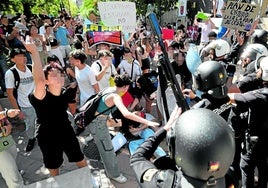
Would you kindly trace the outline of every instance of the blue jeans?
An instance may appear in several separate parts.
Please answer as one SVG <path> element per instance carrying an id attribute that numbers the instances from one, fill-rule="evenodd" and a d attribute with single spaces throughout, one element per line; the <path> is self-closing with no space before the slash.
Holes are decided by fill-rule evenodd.
<path id="1" fill-rule="evenodd" d="M 142 130 L 140 134 L 138 135 L 142 138 L 141 139 L 133 140 L 129 142 L 129 150 L 131 155 L 135 152 L 140 145 L 148 138 L 154 134 L 154 131 L 152 129 L 148 128 L 147 128 L 143 130 Z M 157 157 L 161 157 L 166 155 L 166 153 L 159 145 L 154 153 L 155 156 Z"/>
<path id="2" fill-rule="evenodd" d="M 26 129 L 26 133 L 29 139 L 35 138 L 36 122 L 36 116 L 35 109 L 32 107 L 21 107 L 20 106 L 21 110 L 25 116 L 24 123 L 25 121 Z"/>

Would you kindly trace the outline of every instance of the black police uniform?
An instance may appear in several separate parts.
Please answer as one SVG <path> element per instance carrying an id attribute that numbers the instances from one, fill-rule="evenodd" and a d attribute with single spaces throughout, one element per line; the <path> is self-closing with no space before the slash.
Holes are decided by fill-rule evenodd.
<path id="1" fill-rule="evenodd" d="M 144 188 L 151 188 L 155 187 L 164 188 L 187 188 L 206 187 L 207 183 L 206 181 L 199 180 L 183 175 L 181 170 L 176 168 L 175 161 L 168 157 L 162 157 L 158 163 L 153 163 L 149 160 L 152 156 L 157 147 L 160 143 L 166 136 L 166 129 L 161 128 L 152 136 L 147 139 L 136 151 L 130 158 L 130 165 L 133 169 L 136 175 L 136 177 L 140 184 Z M 217 184 L 220 187 L 225 187 L 225 182 L 224 178 L 222 178 L 217 180 Z"/>
<path id="2" fill-rule="evenodd" d="M 267 187 L 268 173 L 268 167 L 267 162 L 268 150 L 266 146 L 268 139 L 267 134 L 268 136 L 268 90 L 267 86 L 263 86 L 263 88 L 258 89 L 244 93 L 234 95 L 234 99 L 237 105 L 236 109 L 241 113 L 248 112 L 248 127 L 246 135 L 245 144 L 242 152 L 240 165 L 242 172 L 242 186 L 250 188 L 254 187 L 254 177 L 255 167 L 259 168 L 258 169 L 258 175 L 259 179 L 258 181 L 259 187 Z"/>
<path id="3" fill-rule="evenodd" d="M 180 181 L 182 177 L 182 171 L 175 172 L 176 168 L 175 166 L 175 162 L 169 158 L 166 158 L 167 162 L 161 161 L 166 165 L 166 169 L 161 170 L 157 167 L 149 160 L 153 155 L 154 152 L 159 145 L 162 140 L 166 137 L 166 130 L 162 128 L 153 135 L 143 143 L 130 158 L 130 164 L 135 172 L 138 181 L 139 181 L 143 188 L 162 187 L 180 187 Z M 169 169 L 167 168 L 172 167 Z"/>

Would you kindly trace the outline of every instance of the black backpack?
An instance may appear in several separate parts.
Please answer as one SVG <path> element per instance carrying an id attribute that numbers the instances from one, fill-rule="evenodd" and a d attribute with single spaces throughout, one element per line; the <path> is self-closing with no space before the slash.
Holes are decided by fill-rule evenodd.
<path id="1" fill-rule="evenodd" d="M 94 120 L 97 116 L 102 114 L 113 108 L 114 106 L 111 107 L 103 111 L 97 115 L 95 115 L 97 108 L 102 97 L 108 94 L 116 92 L 114 91 L 106 91 L 106 89 L 104 89 L 102 90 L 88 98 L 84 104 L 79 108 L 78 107 L 77 112 L 74 117 L 74 121 L 77 126 L 81 128 L 85 127 Z"/>
<path id="2" fill-rule="evenodd" d="M 14 78 L 14 82 L 15 88 L 13 90 L 13 94 L 16 99 L 17 99 L 18 95 L 17 90 L 19 86 L 20 82 L 20 78 L 18 72 L 15 67 L 13 67 L 9 69 L 13 72 Z M 31 72 L 32 70 L 32 65 L 30 64 L 25 65 L 30 69 Z"/>

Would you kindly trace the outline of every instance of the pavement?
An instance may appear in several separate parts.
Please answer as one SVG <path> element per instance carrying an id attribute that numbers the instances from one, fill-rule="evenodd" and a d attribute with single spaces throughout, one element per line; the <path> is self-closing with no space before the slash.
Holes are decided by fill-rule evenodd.
<path id="1" fill-rule="evenodd" d="M 12 121 L 13 126 L 13 130 L 12 135 L 17 144 L 17 148 L 18 154 L 16 161 L 17 161 L 18 169 L 24 171 L 22 176 L 24 180 L 25 187 L 32 188 L 46 188 L 50 187 L 53 188 L 57 187 L 62 188 L 80 188 L 93 187 L 92 182 L 91 175 L 93 175 L 93 180 L 97 180 L 97 182 L 101 188 L 114 188 L 112 187 L 121 188 L 137 188 L 139 187 L 133 170 L 132 169 L 129 164 L 129 157 L 130 157 L 128 149 L 125 147 L 121 148 L 117 155 L 119 166 L 120 171 L 129 179 L 125 184 L 120 184 L 108 178 L 107 177 L 103 168 L 102 162 L 98 160 L 93 160 L 88 158 L 88 166 L 82 169 L 78 169 L 74 163 L 69 163 L 66 157 L 64 155 L 64 162 L 60 169 L 60 175 L 55 178 L 50 177 L 47 169 L 43 166 L 42 157 L 40 149 L 36 143 L 32 152 L 25 152 L 25 148 L 27 143 L 27 138 L 25 135 L 25 126 L 22 122 L 17 119 Z M 0 98 L 0 104 L 4 107 L 11 108 L 7 98 Z M 0 188 L 8 188 L 4 180 L 0 174 Z M 156 111 L 153 107 L 154 113 Z M 81 147 L 83 145 L 81 142 Z M 85 181 L 81 181 L 85 179 Z"/>

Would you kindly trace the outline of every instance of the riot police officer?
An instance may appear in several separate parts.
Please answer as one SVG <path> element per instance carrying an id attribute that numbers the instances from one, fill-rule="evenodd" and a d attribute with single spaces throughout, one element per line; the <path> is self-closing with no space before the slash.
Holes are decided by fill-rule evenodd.
<path id="1" fill-rule="evenodd" d="M 240 179 L 241 173 L 240 166 L 239 166 L 241 150 L 241 144 L 243 140 L 243 136 L 244 136 L 243 132 L 246 126 L 246 122 L 238 114 L 234 112 L 235 106 L 231 103 L 230 99 L 227 94 L 228 93 L 228 89 L 226 84 L 228 79 L 228 75 L 225 67 L 222 63 L 215 61 L 207 61 L 200 64 L 194 74 L 194 88 L 198 90 L 203 92 L 200 99 L 198 99 L 192 90 L 186 89 L 183 90 L 184 95 L 192 99 L 195 98 L 195 101 L 200 101 L 191 107 L 194 109 L 199 108 L 205 108 L 209 109 L 213 111 L 225 119 L 235 130 L 235 134 L 236 150 L 234 160 L 232 166 L 232 168 L 237 179 Z"/>
<path id="2" fill-rule="evenodd" d="M 135 172 L 138 181 L 143 188 L 160 187 L 165 187 L 169 188 L 174 187 L 185 187 L 189 188 L 194 187 L 210 188 L 219 187 L 225 187 L 225 176 L 233 160 L 235 149 L 234 135 L 233 130 L 226 122 L 223 118 L 210 110 L 201 108 L 189 110 L 185 112 L 178 118 L 177 118 L 180 113 L 177 107 L 172 113 L 169 120 L 165 126 L 157 131 L 155 134 L 144 142 L 131 157 L 130 164 Z M 160 168 L 153 163 L 149 161 L 158 145 L 166 136 L 167 130 L 170 133 L 168 138 L 167 138 L 170 150 L 170 158 L 167 157 L 162 160 L 161 164 L 165 164 Z"/>
<path id="3" fill-rule="evenodd" d="M 251 82 L 256 82 L 256 80 L 261 80 L 261 85 L 259 81 L 258 89 L 253 90 L 242 93 L 234 93 L 228 94 L 231 100 L 237 104 L 237 110 L 241 112 L 248 112 L 248 122 L 249 124 L 247 130 L 244 147 L 242 152 L 240 165 L 242 172 L 242 184 L 243 188 L 250 188 L 254 187 L 254 176 L 256 166 L 258 171 L 258 187 L 267 187 L 268 177 L 268 166 L 267 164 L 268 152 L 266 144 L 268 141 L 267 134 L 268 136 L 268 57 L 264 57 L 260 62 L 258 71 L 255 75 L 255 79 L 251 79 Z"/>

